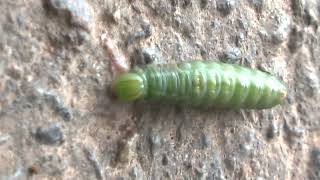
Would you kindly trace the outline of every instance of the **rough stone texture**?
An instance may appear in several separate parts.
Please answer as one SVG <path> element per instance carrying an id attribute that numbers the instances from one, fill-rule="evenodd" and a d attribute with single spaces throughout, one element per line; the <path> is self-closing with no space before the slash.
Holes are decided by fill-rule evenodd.
<path id="1" fill-rule="evenodd" d="M 1 0 L 0 7 L 2 13 L 0 19 L 0 179 L 183 179 L 319 179 L 320 165 L 319 161 L 320 137 L 320 58 L 319 0 L 293 0 L 289 1 L 261 0 L 238 1 L 232 0 L 183 0 L 147 0 L 143 1 L 113 0 L 104 1 L 92 0 L 42 0 L 17 1 Z M 228 55 L 228 48 L 235 48 L 240 54 L 231 58 L 240 60 L 232 62 L 261 69 L 282 78 L 289 88 L 288 97 L 283 105 L 268 110 L 258 111 L 237 111 L 198 109 L 188 107 L 149 103 L 136 103 L 126 104 L 117 102 L 112 96 L 109 89 L 112 81 L 117 74 L 111 67 L 112 63 L 101 40 L 102 35 L 107 33 L 110 39 L 131 65 L 154 63 L 160 64 L 175 63 L 192 59 L 217 59 Z"/>

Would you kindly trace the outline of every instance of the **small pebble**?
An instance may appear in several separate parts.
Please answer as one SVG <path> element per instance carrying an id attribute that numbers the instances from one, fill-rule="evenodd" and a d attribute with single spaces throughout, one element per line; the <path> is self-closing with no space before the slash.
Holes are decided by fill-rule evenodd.
<path id="1" fill-rule="evenodd" d="M 245 41 L 245 37 L 244 33 L 240 33 L 242 32 L 238 33 L 236 36 L 236 38 L 235 42 L 238 47 L 240 47 L 243 42 Z"/>
<path id="2" fill-rule="evenodd" d="M 36 135 L 35 133 L 36 138 L 40 143 L 50 145 L 61 144 L 64 140 L 63 134 L 59 126 L 55 124 L 54 124 L 47 127 L 39 127 L 36 131 Z"/>
<path id="3" fill-rule="evenodd" d="M 6 143 L 11 137 L 9 134 L 3 134 L 5 135 L 0 135 L 0 145 L 2 145 Z"/>
<path id="4" fill-rule="evenodd" d="M 118 9 L 112 14 L 112 18 L 114 22 L 119 23 L 121 19 L 121 13 L 120 9 Z"/>
<path id="5" fill-rule="evenodd" d="M 242 54 L 240 49 L 236 47 L 232 47 L 228 48 L 224 54 L 225 54 L 225 57 L 227 60 L 236 61 L 240 59 L 241 59 Z"/>
<path id="6" fill-rule="evenodd" d="M 84 28 L 86 30 L 90 31 L 90 29 L 93 19 L 93 12 L 89 4 L 86 0 L 45 0 L 47 4 L 47 6 L 56 11 L 59 16 L 68 20 L 70 24 Z"/>

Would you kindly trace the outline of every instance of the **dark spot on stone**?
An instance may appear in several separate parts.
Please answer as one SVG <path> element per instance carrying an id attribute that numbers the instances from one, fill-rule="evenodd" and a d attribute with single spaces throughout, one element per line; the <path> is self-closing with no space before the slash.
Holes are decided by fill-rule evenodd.
<path id="1" fill-rule="evenodd" d="M 76 30 L 78 31 L 74 32 L 73 36 L 72 34 L 70 39 L 72 43 L 72 44 L 79 45 L 85 44 L 84 43 L 89 41 L 90 37 L 90 34 L 85 31 L 81 30 Z"/>
<path id="2" fill-rule="evenodd" d="M 255 9 L 257 12 L 261 13 L 262 10 L 264 6 L 264 0 L 249 0 L 250 4 L 252 4 L 252 5 Z"/>
<path id="3" fill-rule="evenodd" d="M 201 133 L 200 138 L 200 145 L 201 149 L 205 149 L 206 148 L 210 145 L 210 141 L 206 134 L 205 133 Z"/>
<path id="4" fill-rule="evenodd" d="M 171 4 L 172 7 L 176 7 L 178 4 L 179 0 L 170 0 Z"/>
<path id="5" fill-rule="evenodd" d="M 63 134 L 59 126 L 55 124 L 54 124 L 47 127 L 41 127 L 37 128 L 35 136 L 38 141 L 43 144 L 52 145 L 59 144 L 63 143 L 64 139 Z"/>
<path id="6" fill-rule="evenodd" d="M 224 163 L 227 169 L 232 170 L 236 169 L 235 168 L 235 159 L 232 157 L 227 157 L 224 159 Z"/>
<path id="7" fill-rule="evenodd" d="M 303 20 L 304 18 L 304 23 L 309 26 L 315 26 L 315 29 L 319 28 L 318 27 L 318 22 L 319 22 L 317 13 L 315 12 L 314 11 L 311 7 L 307 7 L 309 8 L 305 8 L 304 13 Z"/>
<path id="8" fill-rule="evenodd" d="M 192 5 L 192 1 L 190 0 L 183 0 L 182 3 L 182 7 L 185 8 Z"/>
<path id="9" fill-rule="evenodd" d="M 31 176 L 37 174 L 41 173 L 40 172 L 40 166 L 35 164 L 29 167 L 28 168 L 28 174 Z"/>
<path id="10" fill-rule="evenodd" d="M 166 166 L 167 164 L 168 166 L 168 157 L 165 155 L 163 155 L 162 158 L 162 165 Z"/>
<path id="11" fill-rule="evenodd" d="M 149 64 L 155 62 L 161 62 L 161 58 L 162 59 L 160 51 L 156 50 L 158 49 L 149 48 L 146 48 L 142 49 L 142 55 L 144 60 L 146 64 Z"/>
<path id="12" fill-rule="evenodd" d="M 266 136 L 268 140 L 270 140 L 278 136 L 279 136 L 279 128 L 273 121 L 268 128 L 267 131 Z"/>
<path id="13" fill-rule="evenodd" d="M 65 106 L 63 102 L 56 94 L 48 92 L 44 92 L 43 95 L 45 100 L 65 121 L 70 121 L 72 118 L 73 117 L 71 109 Z"/>
<path id="14" fill-rule="evenodd" d="M 311 165 L 310 169 L 309 178 L 312 179 L 320 179 L 320 150 L 319 148 L 315 148 L 311 151 L 310 160 L 310 167 Z"/>
<path id="15" fill-rule="evenodd" d="M 208 0 L 200 0 L 200 6 L 202 9 L 206 8 L 208 4 Z"/>
<path id="16" fill-rule="evenodd" d="M 186 169 L 186 170 L 190 170 L 192 167 L 192 163 L 188 161 L 184 161 L 186 162 L 183 162 L 183 164 Z"/>
<path id="17" fill-rule="evenodd" d="M 200 49 L 200 53 L 202 57 L 202 58 L 207 59 L 208 52 L 207 51 L 205 48 L 201 47 Z"/>
<path id="18" fill-rule="evenodd" d="M 284 130 L 285 131 L 287 136 L 286 135 L 286 140 L 288 141 L 291 146 L 300 146 L 302 142 L 301 142 L 303 137 L 305 133 L 305 130 L 303 128 L 299 127 L 292 127 L 292 125 L 289 125 L 288 122 L 285 121 L 283 126 Z"/>
<path id="19" fill-rule="evenodd" d="M 146 37 L 146 35 L 144 31 L 138 31 L 132 34 L 129 34 L 128 38 L 127 39 L 127 46 L 132 44 L 136 41 L 138 41 Z"/>
<path id="20" fill-rule="evenodd" d="M 170 177 L 170 172 L 166 170 L 164 170 L 163 175 L 164 178 L 167 179 L 173 179 L 171 178 Z"/>
<path id="21" fill-rule="evenodd" d="M 132 63 L 133 61 L 135 65 L 142 65 L 151 64 L 155 62 L 158 63 L 160 63 L 164 61 L 160 51 L 156 48 L 145 48 L 141 49 L 136 49 L 132 58 Z"/>
<path id="22" fill-rule="evenodd" d="M 116 156 L 114 160 L 113 165 L 115 166 L 119 163 L 124 164 L 128 163 L 129 159 L 129 153 L 130 149 L 128 148 L 130 148 L 128 143 L 126 139 L 122 139 L 117 142 L 117 149 Z"/>
<path id="23" fill-rule="evenodd" d="M 298 30 L 297 28 L 299 27 L 293 27 L 290 33 L 289 38 L 288 46 L 290 50 L 291 53 L 295 52 L 295 51 L 301 47 L 302 47 L 303 41 L 304 39 L 303 32 Z"/>
<path id="24" fill-rule="evenodd" d="M 60 107 L 62 108 L 58 109 L 58 112 L 61 117 L 66 121 L 70 121 L 72 118 L 72 112 L 69 108 L 65 107 Z"/>
<path id="25" fill-rule="evenodd" d="M 192 38 L 195 31 L 195 27 L 192 22 L 188 22 L 190 23 L 183 23 L 182 26 L 182 32 L 184 36 L 188 38 Z"/>
<path id="26" fill-rule="evenodd" d="M 161 137 L 157 135 L 151 135 L 149 138 L 150 149 L 151 157 L 155 157 L 154 156 L 157 151 L 157 149 L 158 151 L 163 143 L 162 142 L 162 141 Z"/>
<path id="27" fill-rule="evenodd" d="M 303 7 L 302 0 L 291 0 L 291 7 L 293 11 L 294 16 L 299 17 L 301 17 L 303 13 Z"/>
<path id="28" fill-rule="evenodd" d="M 149 22 L 144 20 L 145 21 L 142 21 L 141 27 L 142 29 L 145 33 L 145 38 L 147 38 L 151 36 L 153 31 L 153 27 L 152 26 Z"/>
<path id="29" fill-rule="evenodd" d="M 13 66 L 11 67 L 6 69 L 6 71 L 7 75 L 8 75 L 13 78 L 17 80 L 21 78 L 22 76 L 22 69 L 21 69 L 17 66 Z"/>
<path id="30" fill-rule="evenodd" d="M 215 29 L 218 29 L 221 25 L 221 24 L 219 20 L 215 20 L 211 22 L 210 26 Z"/>
<path id="31" fill-rule="evenodd" d="M 311 153 L 311 156 L 312 164 L 318 168 L 320 171 L 320 149 L 318 148 L 314 149 L 313 149 Z"/>
<path id="32" fill-rule="evenodd" d="M 230 12 L 234 9 L 237 4 L 236 0 L 217 0 L 216 2 L 217 8 L 223 15 L 227 15 L 231 13 Z"/>
<path id="33" fill-rule="evenodd" d="M 141 30 L 139 30 L 135 32 L 128 35 L 127 39 L 126 46 L 128 46 L 143 39 L 150 37 L 152 34 L 152 27 L 150 23 L 146 21 L 143 21 L 141 24 Z"/>

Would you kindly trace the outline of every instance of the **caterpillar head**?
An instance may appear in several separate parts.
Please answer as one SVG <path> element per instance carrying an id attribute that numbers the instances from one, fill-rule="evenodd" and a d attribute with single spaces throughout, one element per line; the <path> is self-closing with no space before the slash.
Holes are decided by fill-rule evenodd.
<path id="1" fill-rule="evenodd" d="M 143 80 L 140 75 L 139 75 L 135 73 L 127 73 L 120 75 L 113 83 L 112 90 L 113 88 L 113 91 L 119 100 L 124 101 L 133 101 L 143 97 L 144 96 L 145 88 L 143 81 Z"/>

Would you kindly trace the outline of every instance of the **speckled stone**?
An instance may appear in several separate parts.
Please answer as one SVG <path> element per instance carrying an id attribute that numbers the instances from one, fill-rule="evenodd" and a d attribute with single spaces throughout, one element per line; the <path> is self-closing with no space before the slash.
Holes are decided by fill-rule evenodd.
<path id="1" fill-rule="evenodd" d="M 90 5 L 89 4 L 86 0 L 45 0 L 45 1 L 48 5 L 50 7 L 56 11 L 60 17 L 64 18 L 70 22 L 72 24 L 76 26 L 79 26 L 89 31 L 92 24 L 93 19 L 93 15 L 94 15 Z"/>
<path id="2" fill-rule="evenodd" d="M 47 127 L 40 127 L 36 130 L 36 134 L 35 135 L 37 139 L 40 142 L 44 144 L 54 145 L 55 144 L 60 144 L 64 141 L 63 134 L 59 126 L 55 124 L 54 124 Z"/>
<path id="3" fill-rule="evenodd" d="M 318 144 L 320 124 L 319 118 L 320 82 L 319 70 L 320 64 L 319 4 L 318 0 L 269 1 L 259 0 L 203 0 L 197 1 L 181 0 L 122 0 L 95 1 L 81 0 L 14 0 L 1 0 L 0 7 L 2 14 L 0 18 L 0 163 L 0 179 L 211 179 L 319 179 Z M 112 81 L 121 73 L 114 68 L 114 59 L 125 62 L 126 67 L 141 66 L 148 64 L 173 64 L 193 60 L 207 60 L 222 61 L 227 55 L 231 57 L 228 63 L 235 63 L 269 72 L 283 81 L 288 88 L 288 96 L 284 103 L 274 108 L 259 111 L 192 108 L 187 105 L 175 106 L 163 103 L 143 102 L 125 103 L 113 98 L 111 94 Z M 110 40 L 112 48 L 108 49 L 104 37 Z"/>

